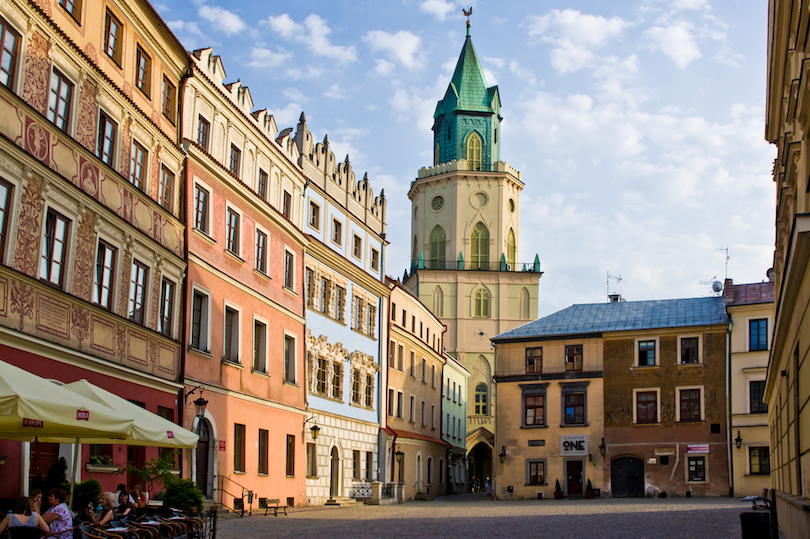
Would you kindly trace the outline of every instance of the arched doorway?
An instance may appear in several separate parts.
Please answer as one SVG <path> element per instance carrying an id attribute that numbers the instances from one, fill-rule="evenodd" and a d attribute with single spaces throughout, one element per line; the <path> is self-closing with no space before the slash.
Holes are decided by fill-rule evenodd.
<path id="1" fill-rule="evenodd" d="M 196 468 L 195 481 L 198 487 L 206 497 L 210 498 L 213 496 L 212 485 L 209 481 L 211 474 L 211 463 L 212 459 L 211 450 L 211 427 L 209 422 L 204 418 L 199 420 L 197 427 L 197 433 L 199 437 L 195 455 L 196 463 Z"/>
<path id="2" fill-rule="evenodd" d="M 469 478 L 471 482 L 474 476 L 482 488 L 486 482 L 486 478 L 492 476 L 492 448 L 484 442 L 480 442 L 469 452 Z"/>
<path id="3" fill-rule="evenodd" d="M 340 459 L 337 447 L 333 447 L 331 451 L 330 487 L 330 497 L 340 497 Z"/>
<path id="4" fill-rule="evenodd" d="M 612 497 L 644 497 L 644 464 L 641 459 L 632 457 L 624 457 L 615 459 L 611 463 L 611 493 Z"/>

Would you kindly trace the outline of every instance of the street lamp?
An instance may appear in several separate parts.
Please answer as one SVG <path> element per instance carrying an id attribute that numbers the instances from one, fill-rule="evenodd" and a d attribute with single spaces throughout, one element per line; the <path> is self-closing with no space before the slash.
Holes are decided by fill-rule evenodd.
<path id="1" fill-rule="evenodd" d="M 404 457 L 404 453 L 400 449 L 398 445 L 395 452 L 395 457 L 397 462 L 401 467 Z"/>
<path id="2" fill-rule="evenodd" d="M 498 456 L 501 464 L 503 464 L 505 461 L 507 455 L 506 451 L 505 446 L 502 446 L 502 450 L 500 454 Z"/>
<path id="3" fill-rule="evenodd" d="M 604 441 L 604 437 L 602 438 L 602 442 L 599 446 L 599 451 L 602 457 L 604 457 L 606 454 L 606 446 Z"/>
<path id="4" fill-rule="evenodd" d="M 207 404 L 209 402 L 200 396 L 194 401 L 195 409 L 195 413 L 196 417 L 200 419 L 204 418 Z"/>
<path id="5" fill-rule="evenodd" d="M 736 439 L 734 439 L 735 444 L 737 449 L 741 449 L 742 443 L 743 439 L 742 441 L 741 435 L 739 429 L 738 432 Z"/>
<path id="6" fill-rule="evenodd" d="M 305 421 L 304 425 L 309 422 L 311 421 L 315 421 L 316 422 L 312 427 L 311 425 L 310 430 L 312 437 L 313 440 L 317 440 L 321 429 L 320 428 L 317 424 L 317 416 L 313 416 Z"/>

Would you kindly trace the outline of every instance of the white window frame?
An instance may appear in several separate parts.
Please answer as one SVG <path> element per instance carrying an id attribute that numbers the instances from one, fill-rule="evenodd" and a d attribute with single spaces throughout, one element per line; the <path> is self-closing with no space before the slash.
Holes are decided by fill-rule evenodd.
<path id="1" fill-rule="evenodd" d="M 710 484 L 710 462 L 709 453 L 688 453 L 685 455 L 684 478 L 685 483 L 691 485 L 695 485 Z M 689 457 L 704 457 L 704 470 L 705 476 L 703 481 L 689 481 Z"/>
<path id="2" fill-rule="evenodd" d="M 130 141 L 130 148 L 132 149 L 136 143 L 144 149 L 146 159 L 144 165 L 144 175 L 143 182 L 141 187 L 136 187 L 132 181 L 132 162 L 133 156 L 131 151 L 130 152 L 128 167 L 129 173 L 127 179 L 129 184 L 145 194 L 149 195 L 150 191 L 150 161 L 154 156 L 150 155 L 153 153 L 151 148 L 146 144 L 142 143 L 137 137 L 133 135 Z M 158 177 L 158 182 L 160 181 L 160 177 Z M 160 175 L 160 169 L 158 171 Z M 158 199 L 158 205 L 160 202 Z"/>
<path id="3" fill-rule="evenodd" d="M 401 420 L 405 419 L 404 418 L 404 393 L 401 391 L 397 391 L 397 407 L 396 411 L 397 413 L 396 417 Z"/>
<path id="4" fill-rule="evenodd" d="M 351 254 L 354 259 L 362 262 L 363 258 L 363 237 L 355 231 L 352 231 L 352 237 Z M 359 254 L 355 254 L 355 244 L 359 239 Z"/>
<path id="5" fill-rule="evenodd" d="M 49 208 L 53 210 L 66 218 L 70 221 L 65 242 L 67 250 L 65 257 L 65 263 L 63 269 L 64 274 L 63 276 L 62 285 L 59 289 L 67 293 L 71 293 L 72 291 L 75 260 L 75 253 L 77 241 L 75 241 L 76 235 L 81 224 L 81 220 L 77 211 L 68 210 L 67 207 L 52 199 L 48 199 L 43 206 L 40 222 L 40 228 L 39 232 L 40 246 L 37 253 L 36 266 L 36 271 L 37 279 L 55 286 L 44 278 L 41 272 L 41 264 L 43 252 L 45 248 L 45 229 Z M 127 302 L 130 296 L 127 295 Z"/>
<path id="6" fill-rule="evenodd" d="M 73 84 L 73 93 L 69 109 L 69 119 L 64 133 L 69 136 L 75 135 L 75 127 L 77 124 L 78 99 L 80 90 L 79 84 L 76 82 L 81 80 L 81 75 L 71 67 L 67 69 L 64 64 L 53 61 L 50 66 L 47 91 L 49 101 L 51 89 L 53 72 L 56 69 Z M 57 130 L 61 131 L 53 122 L 52 124 Z M 20 46 L 22 46 L 22 37 L 20 41 Z M 19 65 L 25 62 L 18 62 Z M 47 110 L 45 115 L 47 119 Z"/>
<path id="7" fill-rule="evenodd" d="M 113 283 L 110 301 L 109 312 L 113 313 L 117 313 L 118 304 L 117 300 L 118 292 L 122 284 L 120 282 L 121 272 L 122 254 L 125 253 L 125 246 L 100 229 L 96 236 L 93 256 L 92 273 L 92 287 L 91 291 L 90 302 L 100 308 L 105 309 L 102 306 L 92 301 L 94 290 L 97 285 L 97 262 L 99 241 L 101 241 L 116 249 L 116 253 L 113 270 Z M 158 313 L 161 311 L 161 306 L 159 306 Z M 167 277 L 174 281 L 169 275 Z M 161 277 L 166 275 L 162 273 Z M 176 288 L 175 292 L 177 292 L 177 283 Z"/>
<path id="8" fill-rule="evenodd" d="M 650 387 L 648 388 L 633 388 L 633 425 L 651 425 L 651 423 L 638 423 L 637 414 L 637 393 L 644 392 L 656 392 L 657 410 L 656 408 L 657 416 L 656 424 L 661 424 L 661 394 L 660 387 Z"/>
<path id="9" fill-rule="evenodd" d="M 243 236 L 244 238 L 243 229 L 244 223 L 243 212 L 230 202 L 226 200 L 224 220 L 224 230 L 225 234 L 224 239 L 224 250 L 230 254 L 236 256 L 242 260 L 244 260 L 243 251 Z M 230 250 L 228 246 L 228 222 L 229 210 L 234 212 L 238 217 L 238 229 L 236 251 Z"/>
<path id="10" fill-rule="evenodd" d="M 269 274 L 269 263 L 270 261 L 269 250 L 271 239 L 270 231 L 256 221 L 253 236 L 253 250 L 252 255 L 253 269 L 259 273 L 266 276 Z M 257 233 L 259 232 L 263 233 L 266 237 L 265 254 L 264 252 L 265 258 L 264 263 L 265 269 L 263 272 L 257 268 L 256 253 L 256 249 Z"/>
<path id="11" fill-rule="evenodd" d="M 660 337 L 650 337 L 648 338 L 636 338 L 634 341 L 634 366 L 642 368 L 649 367 L 660 367 Z M 640 365 L 639 360 L 639 343 L 648 341 L 655 341 L 655 361 L 654 365 Z"/>
<path id="12" fill-rule="evenodd" d="M 368 258 L 369 260 L 369 266 L 372 272 L 379 272 L 381 263 L 380 260 L 380 250 L 370 245 L 370 253 Z M 373 263 L 375 259 L 374 254 L 376 252 L 376 262 L 377 260 L 376 267 Z"/>
<path id="13" fill-rule="evenodd" d="M 120 164 L 120 153 L 122 140 L 121 125 L 122 119 L 115 114 L 111 113 L 105 106 L 99 106 L 95 126 L 95 146 L 92 154 L 100 161 L 110 168 L 117 171 Z M 112 153 L 111 164 L 104 163 L 102 157 L 98 155 L 98 139 L 101 115 L 102 113 L 116 124 L 116 132 L 113 141 L 114 148 Z M 129 163 L 127 163 L 127 170 L 129 170 Z"/>
<path id="14" fill-rule="evenodd" d="M 767 377 L 767 367 L 759 367 L 748 371 L 743 369 L 745 390 L 745 414 L 751 414 L 751 407 L 750 384 L 752 382 L 757 382 L 766 381 Z M 765 414 L 755 414 L 758 415 L 767 415 Z M 758 318 L 752 318 L 753 319 L 760 319 Z"/>
<path id="15" fill-rule="evenodd" d="M 284 355 L 284 341 L 288 337 L 292 339 L 293 350 L 292 371 L 292 381 L 287 380 L 287 374 L 284 368 L 284 362 L 286 362 L 286 357 L 283 358 L 282 367 L 282 373 L 283 383 L 285 384 L 294 386 L 298 384 L 298 371 L 297 367 L 298 363 L 297 353 L 298 354 L 297 344 L 298 336 L 295 334 L 285 329 L 283 332 L 282 351 Z"/>
<path id="16" fill-rule="evenodd" d="M 753 315 L 745 317 L 745 339 L 743 351 L 748 352 L 770 352 L 771 342 L 773 337 L 772 318 L 766 314 L 761 314 L 759 315 Z M 750 321 L 755 320 L 761 320 L 766 319 L 767 329 L 767 336 L 768 341 L 766 344 L 766 349 L 762 350 L 750 350 Z"/>
<path id="17" fill-rule="evenodd" d="M 703 350 L 702 334 L 683 334 L 677 336 L 676 342 L 677 346 L 676 365 L 683 366 L 688 366 L 701 365 L 704 363 Z M 681 363 L 681 340 L 687 338 L 698 338 L 698 359 L 697 363 Z"/>
<path id="18" fill-rule="evenodd" d="M 193 309 L 194 293 L 197 292 L 207 297 L 206 307 L 204 315 L 204 325 L 201 320 L 200 340 L 202 345 L 203 335 L 205 338 L 205 347 L 191 349 L 209 354 L 211 353 L 212 337 L 212 302 L 213 296 L 210 290 L 208 290 L 196 283 L 192 283 L 189 307 L 190 311 L 188 331 L 189 339 L 189 347 L 192 339 L 193 325 Z"/>
<path id="19" fill-rule="evenodd" d="M 690 385 L 686 386 L 675 386 L 675 421 L 680 424 L 680 401 L 681 399 L 680 394 L 682 390 L 689 390 L 700 389 L 700 422 L 704 422 L 706 420 L 705 411 L 705 389 L 703 385 Z"/>
<path id="20" fill-rule="evenodd" d="M 284 258 L 282 261 L 282 284 L 288 291 L 296 292 L 296 287 L 295 287 L 297 275 L 296 274 L 296 256 L 295 252 L 292 248 L 285 244 L 284 247 Z M 290 287 L 286 286 L 286 258 L 287 254 L 292 256 Z"/>
<path id="21" fill-rule="evenodd" d="M 321 232 L 323 227 L 323 222 L 321 213 L 322 205 L 316 200 L 310 197 L 308 200 L 307 211 L 307 224 L 311 229 L 316 231 Z M 311 211 L 313 206 L 317 208 L 318 222 L 318 226 L 314 226 L 311 222 Z"/>
<path id="22" fill-rule="evenodd" d="M 344 247 L 343 240 L 346 233 L 345 228 L 345 223 L 335 215 L 331 215 L 331 220 L 329 234 L 329 239 L 330 243 L 334 244 L 342 249 Z M 338 242 L 334 241 L 335 224 L 336 222 L 340 224 L 341 228 L 340 241 Z"/>
<path id="23" fill-rule="evenodd" d="M 144 289 L 145 298 L 143 320 L 140 324 L 146 328 L 151 328 L 150 314 L 152 301 L 151 295 L 157 291 L 152 290 L 152 285 L 154 276 L 153 272 L 156 271 L 147 253 L 142 252 L 140 257 L 136 249 L 131 249 L 131 259 L 130 263 L 133 267 L 136 261 L 147 268 L 146 279 Z M 128 290 L 126 299 L 127 303 L 126 318 L 137 325 L 137 323 L 129 317 L 129 305 L 132 300 L 131 294 L 132 274 L 130 268 L 130 274 L 128 282 L 126 284 Z M 158 290 L 158 301 L 160 300 L 160 290 Z"/>
<path id="24" fill-rule="evenodd" d="M 415 424 L 416 417 L 415 416 L 415 410 L 416 402 L 415 395 L 411 394 L 410 397 L 409 404 L 410 402 L 409 413 L 409 422 Z"/>
<path id="25" fill-rule="evenodd" d="M 264 370 L 258 369 L 256 368 L 254 355 L 251 356 L 251 371 L 263 374 L 268 374 L 268 362 L 269 340 L 269 321 L 254 314 L 253 317 L 252 332 L 251 349 L 254 350 L 256 339 L 256 324 L 257 322 L 265 326 L 264 346 Z"/>
<path id="26" fill-rule="evenodd" d="M 213 206 L 214 190 L 208 184 L 201 180 L 197 176 L 193 176 L 192 203 L 192 215 L 190 227 L 203 235 L 213 239 L 213 231 L 211 227 L 211 223 L 213 210 Z M 206 211 L 206 217 L 205 230 L 196 227 L 196 213 L 197 209 L 196 200 L 196 190 L 197 184 L 208 193 L 208 199 Z"/>
<path id="27" fill-rule="evenodd" d="M 387 415 L 390 417 L 395 417 L 396 411 L 396 401 L 395 403 L 396 392 L 394 388 L 388 387 L 388 404 Z"/>
<path id="28" fill-rule="evenodd" d="M 228 364 L 235 364 L 244 366 L 244 359 L 241 336 L 242 332 L 242 308 L 238 305 L 225 299 L 223 301 L 222 335 L 222 354 L 220 359 L 224 361 L 225 354 L 226 318 L 227 309 L 229 308 L 237 312 L 237 325 L 238 323 L 236 334 L 237 342 L 236 344 L 237 356 L 236 360 L 229 360 Z M 252 366 L 252 356 L 251 358 L 251 368 Z"/>

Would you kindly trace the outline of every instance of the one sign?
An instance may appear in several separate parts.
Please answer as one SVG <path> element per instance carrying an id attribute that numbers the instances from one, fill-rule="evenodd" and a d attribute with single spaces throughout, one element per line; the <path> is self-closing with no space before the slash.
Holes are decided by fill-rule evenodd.
<path id="1" fill-rule="evenodd" d="M 560 442 L 560 452 L 562 456 L 588 455 L 588 435 L 562 435 Z"/>
<path id="2" fill-rule="evenodd" d="M 168 439 L 173 439 L 174 437 L 174 433 L 171 431 L 167 431 L 167 435 Z"/>
<path id="3" fill-rule="evenodd" d="M 687 445 L 687 453 L 709 453 L 709 444 L 699 444 L 697 445 Z"/>
<path id="4" fill-rule="evenodd" d="M 76 419 L 82 421 L 89 421 L 89 418 L 90 412 L 85 410 L 77 410 L 77 412 Z"/>
<path id="5" fill-rule="evenodd" d="M 218 447 L 219 451 L 226 451 L 226 443 L 224 440 L 220 440 L 218 443 Z"/>
<path id="6" fill-rule="evenodd" d="M 654 452 L 656 456 L 670 456 L 675 455 L 675 449 L 673 448 L 655 448 Z"/>
<path id="7" fill-rule="evenodd" d="M 24 418 L 23 421 L 23 427 L 29 427 L 42 428 L 44 425 L 43 421 L 34 419 L 30 419 Z"/>

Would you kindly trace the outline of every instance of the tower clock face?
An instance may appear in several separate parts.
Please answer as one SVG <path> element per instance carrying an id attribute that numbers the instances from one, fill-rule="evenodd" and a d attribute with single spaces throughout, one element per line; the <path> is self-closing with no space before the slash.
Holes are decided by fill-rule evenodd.
<path id="1" fill-rule="evenodd" d="M 434 197 L 431 204 L 434 211 L 438 211 L 442 208 L 444 204 L 444 200 L 442 196 L 437 196 L 435 197 Z"/>

